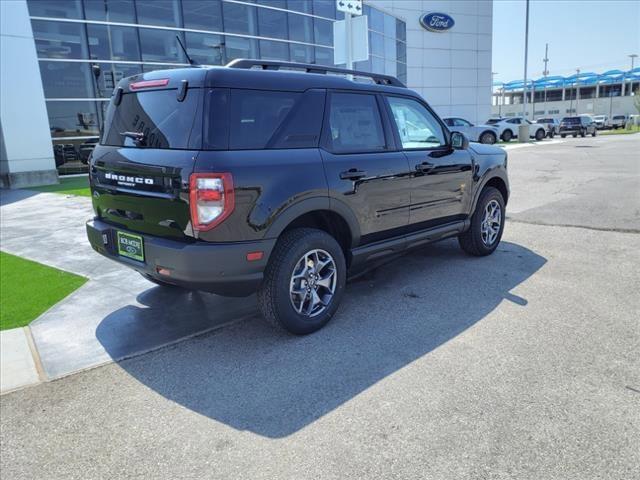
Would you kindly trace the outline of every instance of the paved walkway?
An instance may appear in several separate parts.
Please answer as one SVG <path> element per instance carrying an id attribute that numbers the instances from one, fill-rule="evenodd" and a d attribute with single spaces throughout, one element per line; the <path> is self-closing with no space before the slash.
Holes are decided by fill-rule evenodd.
<path id="1" fill-rule="evenodd" d="M 133 271 L 104 258 L 93 251 L 86 238 L 85 221 L 93 216 L 90 199 L 57 194 L 2 190 L 0 194 L 0 244 L 3 251 L 90 278 L 86 284 L 31 323 L 30 330 L 41 361 L 44 380 L 62 377 L 71 373 L 152 350 L 246 317 L 255 313 L 254 298 L 232 299 L 199 292 L 171 291 L 157 287 Z M 25 372 L 25 378 L 32 379 L 32 372 Z"/>

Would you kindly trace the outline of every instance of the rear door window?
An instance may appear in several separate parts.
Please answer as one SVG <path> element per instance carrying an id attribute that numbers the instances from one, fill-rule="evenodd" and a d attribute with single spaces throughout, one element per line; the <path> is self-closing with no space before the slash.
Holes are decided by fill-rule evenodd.
<path id="1" fill-rule="evenodd" d="M 370 94 L 332 93 L 330 100 L 329 131 L 331 150 L 337 152 L 368 152 L 384 150 L 386 146 L 385 136 L 379 109 L 375 96 Z"/>
<path id="2" fill-rule="evenodd" d="M 201 132 L 202 118 L 201 100 L 202 90 L 198 88 L 189 89 L 184 101 L 178 102 L 176 89 L 158 90 L 123 94 L 120 104 L 116 106 L 112 101 L 108 108 L 102 144 L 110 146 L 167 149 L 199 149 L 201 145 Z M 124 135 L 125 132 L 144 134 L 143 141 L 137 142 L 130 136 Z"/>
<path id="3" fill-rule="evenodd" d="M 252 149 L 261 149 L 266 148 L 269 141 L 291 112 L 301 94 L 296 92 L 267 91 L 232 89 L 230 95 L 230 126 L 229 148 L 233 150 Z"/>

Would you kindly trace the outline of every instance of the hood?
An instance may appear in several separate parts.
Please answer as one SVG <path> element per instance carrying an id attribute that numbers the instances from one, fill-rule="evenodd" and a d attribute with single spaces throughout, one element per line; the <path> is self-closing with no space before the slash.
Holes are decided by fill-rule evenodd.
<path id="1" fill-rule="evenodd" d="M 469 145 L 469 149 L 474 153 L 480 155 L 492 155 L 501 154 L 505 152 L 503 148 L 493 145 L 470 142 Z"/>

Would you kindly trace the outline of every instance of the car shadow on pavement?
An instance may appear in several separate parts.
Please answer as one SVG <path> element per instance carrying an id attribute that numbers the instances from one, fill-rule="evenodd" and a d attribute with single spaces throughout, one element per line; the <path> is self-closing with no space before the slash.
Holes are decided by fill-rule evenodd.
<path id="1" fill-rule="evenodd" d="M 350 283 L 338 313 L 324 329 L 310 336 L 296 337 L 273 330 L 257 315 L 239 323 L 147 355 L 119 362 L 120 367 L 142 383 L 173 402 L 239 430 L 245 430 L 270 438 L 281 438 L 296 432 L 339 407 L 377 383 L 440 346 L 483 319 L 505 299 L 525 309 L 527 301 L 510 291 L 529 278 L 546 263 L 545 259 L 525 247 L 503 241 L 494 255 L 482 258 L 469 257 L 461 252 L 455 241 L 449 240 L 406 255 Z M 178 313 L 166 305 L 166 298 L 155 293 L 142 299 L 148 308 L 144 310 L 158 322 L 173 321 Z"/>

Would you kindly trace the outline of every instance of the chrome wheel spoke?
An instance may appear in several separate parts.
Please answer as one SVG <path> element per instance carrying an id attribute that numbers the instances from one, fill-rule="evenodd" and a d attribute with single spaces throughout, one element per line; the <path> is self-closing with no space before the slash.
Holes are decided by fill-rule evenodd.
<path id="1" fill-rule="evenodd" d="M 331 302 L 336 288 L 336 266 L 333 258 L 326 250 L 316 249 L 306 253 L 298 262 L 294 268 L 290 280 L 290 300 L 296 312 L 304 316 L 313 317 L 323 312 Z"/>
<path id="2" fill-rule="evenodd" d="M 498 237 L 500 231 L 502 219 L 502 210 L 500 204 L 495 200 L 491 200 L 485 208 L 483 219 L 481 223 L 481 237 L 486 246 L 492 246 Z"/>

